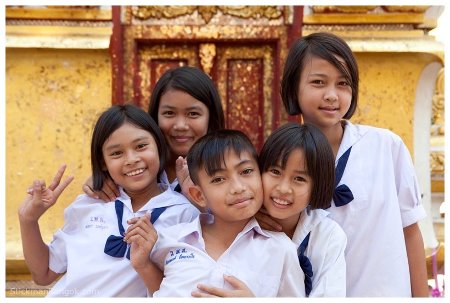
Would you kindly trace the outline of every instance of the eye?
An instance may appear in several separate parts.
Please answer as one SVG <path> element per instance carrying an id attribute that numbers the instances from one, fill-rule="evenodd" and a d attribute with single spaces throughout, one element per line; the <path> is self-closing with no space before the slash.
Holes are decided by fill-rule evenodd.
<path id="1" fill-rule="evenodd" d="M 243 170 L 241 174 L 243 175 L 247 175 L 251 174 L 254 170 L 253 168 L 247 168 Z"/>
<path id="2" fill-rule="evenodd" d="M 191 118 L 196 118 L 201 116 L 202 115 L 198 112 L 190 112 L 186 115 Z"/>
<path id="3" fill-rule="evenodd" d="M 146 143 L 141 143 L 143 144 L 138 144 L 137 147 L 138 150 L 144 149 L 148 144 Z"/>
<path id="4" fill-rule="evenodd" d="M 279 169 L 275 168 L 271 168 L 270 167 L 269 172 L 272 174 L 277 176 L 282 174 L 281 173 Z"/>
<path id="5" fill-rule="evenodd" d="M 342 81 L 338 83 L 340 86 L 350 86 L 349 82 L 347 81 Z"/>
<path id="6" fill-rule="evenodd" d="M 294 179 L 295 182 L 305 182 L 307 181 L 304 177 L 300 176 L 295 176 Z"/>
<path id="7" fill-rule="evenodd" d="M 165 110 L 167 111 L 164 111 L 160 114 L 165 117 L 170 117 L 175 115 L 175 112 L 170 110 Z"/>
<path id="8" fill-rule="evenodd" d="M 122 156 L 122 152 L 120 151 L 111 151 L 113 152 L 109 153 L 109 156 L 112 157 L 116 158 L 120 156 L 121 154 Z"/>
<path id="9" fill-rule="evenodd" d="M 212 179 L 210 183 L 215 184 L 222 182 L 224 179 L 223 177 L 216 177 L 212 178 Z"/>
<path id="10" fill-rule="evenodd" d="M 323 81 L 319 79 L 315 79 L 317 80 L 312 80 L 311 83 L 314 84 L 320 85 L 324 84 L 324 81 Z"/>

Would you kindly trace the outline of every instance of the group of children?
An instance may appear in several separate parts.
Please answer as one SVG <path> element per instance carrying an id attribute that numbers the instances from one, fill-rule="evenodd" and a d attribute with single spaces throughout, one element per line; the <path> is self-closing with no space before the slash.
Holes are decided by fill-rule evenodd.
<path id="1" fill-rule="evenodd" d="M 220 98 L 210 78 L 195 67 L 182 67 L 166 72 L 154 87 L 148 114 L 132 105 L 113 106 L 101 115 L 95 127 L 91 144 L 92 178 L 84 186 L 84 192 L 65 211 L 65 226 L 55 233 L 54 240 L 47 246 L 40 235 L 38 219 L 55 201 L 73 178 L 62 179 L 65 167 L 61 167 L 50 186 L 35 180 L 29 195 L 18 210 L 25 259 L 36 284 L 48 285 L 64 274 L 51 290 L 48 296 L 158 296 L 229 297 L 242 296 L 273 297 L 277 296 L 310 297 L 428 296 L 423 241 L 416 222 L 425 216 L 410 155 L 399 137 L 386 130 L 348 122 L 356 109 L 358 93 L 358 71 L 355 58 L 347 44 L 339 37 L 326 33 L 316 33 L 297 40 L 288 54 L 283 75 L 281 94 L 288 115 L 302 114 L 304 124 L 289 123 L 274 131 L 267 139 L 259 155 L 247 137 L 240 131 L 224 129 L 224 121 Z M 181 157 L 186 157 L 191 182 L 177 182 L 176 169 Z M 116 201 L 107 204 L 102 199 Z"/>

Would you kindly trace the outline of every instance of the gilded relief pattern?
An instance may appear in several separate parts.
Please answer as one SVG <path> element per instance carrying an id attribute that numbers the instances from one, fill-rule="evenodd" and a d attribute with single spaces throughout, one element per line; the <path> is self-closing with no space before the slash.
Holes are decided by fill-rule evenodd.
<path id="1" fill-rule="evenodd" d="M 275 20 L 284 16 L 284 10 L 282 7 L 274 6 L 169 6 L 133 6 L 131 9 L 131 16 L 141 20 L 156 19 L 174 19 L 183 16 L 191 15 L 197 13 L 202 18 L 205 23 L 209 23 L 213 17 L 220 12 L 223 15 L 227 15 L 244 19 L 256 19 L 265 18 L 271 20 Z"/>
<path id="2" fill-rule="evenodd" d="M 445 163 L 444 145 L 445 139 L 445 133 L 444 106 L 445 103 L 444 92 L 445 87 L 444 84 L 444 67 L 439 72 L 436 82 L 435 91 L 432 101 L 432 118 L 431 125 L 432 123 L 431 132 L 431 144 L 430 163 L 432 174 L 437 175 L 443 175 L 444 171 Z"/>

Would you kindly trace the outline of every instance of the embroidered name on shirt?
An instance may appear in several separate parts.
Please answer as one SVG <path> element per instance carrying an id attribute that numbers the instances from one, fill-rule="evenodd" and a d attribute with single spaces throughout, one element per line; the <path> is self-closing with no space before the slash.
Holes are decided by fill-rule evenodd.
<path id="1" fill-rule="evenodd" d="M 88 222 L 89 223 L 85 225 L 85 229 L 95 228 L 100 229 L 107 229 L 108 227 L 106 220 L 103 217 L 99 216 L 91 216 Z"/>
<path id="2" fill-rule="evenodd" d="M 178 249 L 169 251 L 169 255 L 165 262 L 165 265 L 167 265 L 176 260 L 189 259 L 193 259 L 195 258 L 195 254 L 193 252 L 189 252 L 185 249 L 187 248 L 182 248 Z"/>

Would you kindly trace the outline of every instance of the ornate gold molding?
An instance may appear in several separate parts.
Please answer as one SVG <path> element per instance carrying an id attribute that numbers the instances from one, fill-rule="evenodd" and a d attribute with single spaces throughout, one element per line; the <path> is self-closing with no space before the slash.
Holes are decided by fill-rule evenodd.
<path id="1" fill-rule="evenodd" d="M 244 19 L 249 19 L 266 18 L 270 20 L 278 19 L 284 15 L 284 8 L 276 6 L 169 6 L 133 6 L 131 13 L 133 17 L 142 20 L 146 20 L 154 18 L 157 19 L 172 19 L 188 15 L 193 15 L 196 11 L 207 24 L 216 15 L 220 12 L 223 14 Z"/>
<path id="2" fill-rule="evenodd" d="M 444 86 L 444 67 L 439 71 L 436 82 L 435 91 L 432 100 L 432 122 L 431 120 L 432 126 L 432 135 L 438 135 L 443 136 L 445 135 L 444 126 L 445 121 L 444 120 L 444 109 L 445 105 L 444 94 L 445 87 Z"/>
<path id="3" fill-rule="evenodd" d="M 211 70 L 213 66 L 213 62 L 216 55 L 216 45 L 213 43 L 203 43 L 199 45 L 199 51 L 200 63 L 202 67 L 203 71 L 211 76 Z"/>

